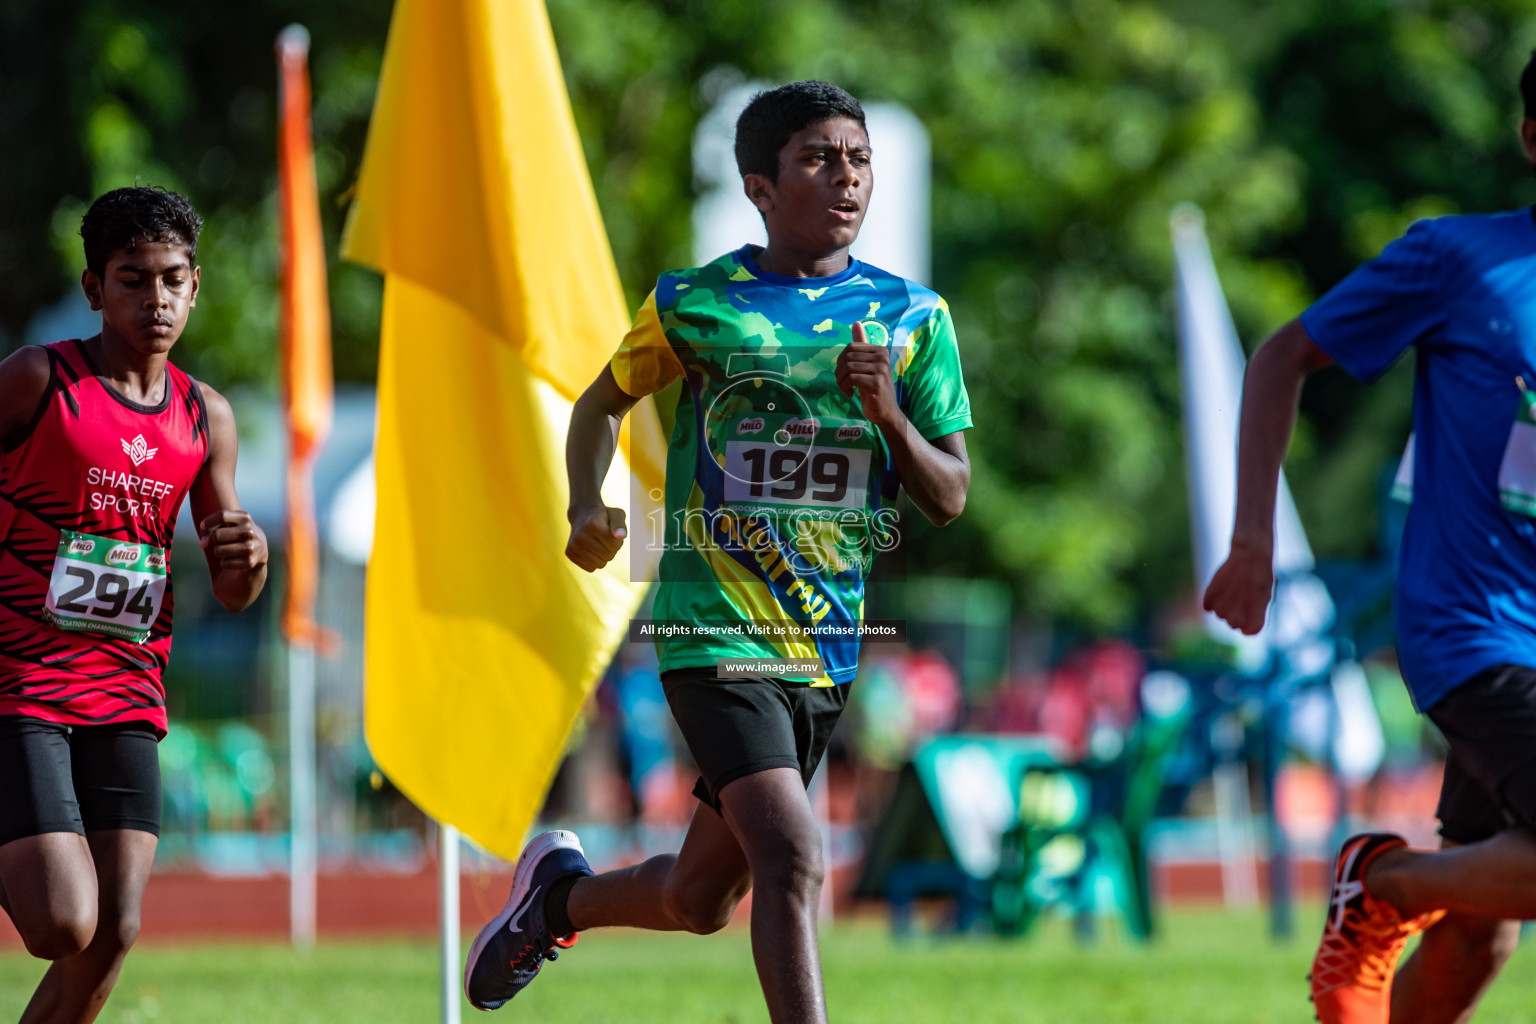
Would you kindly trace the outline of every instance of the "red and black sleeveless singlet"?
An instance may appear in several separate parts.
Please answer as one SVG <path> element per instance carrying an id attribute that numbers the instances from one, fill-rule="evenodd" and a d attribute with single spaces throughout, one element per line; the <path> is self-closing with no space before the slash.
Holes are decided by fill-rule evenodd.
<path id="1" fill-rule="evenodd" d="M 99 375 L 81 341 L 73 340 L 46 345 L 52 376 L 33 421 L 0 444 L 0 716 L 24 715 L 72 725 L 150 722 L 162 736 L 167 726 L 162 676 L 171 647 L 172 597 L 168 584 L 162 608 L 145 643 L 56 628 L 44 620 L 45 600 L 62 529 L 170 549 L 176 519 L 185 496 L 209 453 L 208 415 L 196 381 L 167 363 L 165 397 L 153 407 L 124 398 Z"/>

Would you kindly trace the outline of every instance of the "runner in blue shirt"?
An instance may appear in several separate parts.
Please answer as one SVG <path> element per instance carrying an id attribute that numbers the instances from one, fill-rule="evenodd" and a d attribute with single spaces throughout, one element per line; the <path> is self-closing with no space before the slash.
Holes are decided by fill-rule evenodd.
<path id="1" fill-rule="evenodd" d="M 1245 379 L 1240 430 L 1237 513 L 1230 554 L 1206 591 L 1204 606 L 1247 634 L 1261 629 L 1272 588 L 1273 523 L 1277 482 L 1304 378 L 1332 362 L 1366 382 L 1378 377 L 1409 347 L 1416 348 L 1414 497 L 1402 544 L 1396 611 L 1400 666 L 1417 706 L 1440 728 L 1451 746 L 1439 806 L 1441 850 L 1410 850 L 1400 836 L 1373 832 L 1349 838 L 1337 858 L 1329 915 L 1310 979 L 1313 998 L 1322 1024 L 1393 1024 L 1465 1021 L 1517 943 L 1520 919 L 1536 918 L 1536 657 L 1536 329 L 1536 211 L 1421 220 L 1258 349 Z M 1536 53 L 1520 78 L 1525 112 L 1519 132 L 1527 160 L 1536 166 L 1536 60 Z M 1408 938 L 1423 930 L 1423 942 L 1398 972 L 1395 965 Z"/>

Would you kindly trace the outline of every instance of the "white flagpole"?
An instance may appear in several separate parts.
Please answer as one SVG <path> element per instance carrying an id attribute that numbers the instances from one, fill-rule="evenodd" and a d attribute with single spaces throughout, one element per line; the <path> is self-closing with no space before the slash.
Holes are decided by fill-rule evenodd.
<path id="1" fill-rule="evenodd" d="M 440 1015 L 442 1024 L 461 1024 L 461 1001 L 459 993 L 460 957 L 460 892 L 459 831 L 453 826 L 439 822 L 439 858 L 440 954 Z"/>
<path id="2" fill-rule="evenodd" d="M 1242 756 L 1243 726 L 1236 712 L 1227 712 L 1212 722 L 1212 739 L 1218 761 L 1213 772 L 1218 852 L 1220 862 L 1224 907 L 1250 908 L 1257 905 L 1259 887 L 1249 791 L 1250 779 L 1247 763 Z"/>
<path id="3" fill-rule="evenodd" d="M 288 647 L 290 786 L 290 913 L 291 939 L 295 948 L 305 952 L 312 949 L 316 940 L 317 870 L 317 834 L 315 740 L 315 651 L 305 645 L 289 643 Z"/>

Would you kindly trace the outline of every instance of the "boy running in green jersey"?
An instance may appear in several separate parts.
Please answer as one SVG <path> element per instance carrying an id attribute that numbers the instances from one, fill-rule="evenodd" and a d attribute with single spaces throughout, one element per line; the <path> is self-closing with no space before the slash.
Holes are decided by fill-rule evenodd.
<path id="1" fill-rule="evenodd" d="M 515 995 L 583 929 L 614 925 L 705 934 L 723 927 L 751 888 L 753 957 L 774 1024 L 810 1024 L 827 1020 L 815 926 L 824 870 L 820 832 L 806 792 L 856 674 L 864 581 L 874 554 L 894 545 L 898 486 L 933 524 L 946 525 L 962 511 L 971 474 L 962 431 L 972 426 L 949 309 L 933 291 L 849 257 L 872 193 L 871 150 L 863 110 L 853 97 L 826 82 L 799 82 L 757 95 L 737 121 L 736 153 L 747 196 L 763 215 L 769 245 L 744 247 L 702 267 L 662 274 L 611 363 L 575 405 L 567 446 L 571 532 L 566 554 L 592 572 L 616 557 L 628 533 L 623 510 L 604 506 L 600 493 L 624 414 L 641 398 L 682 379 L 669 454 L 655 619 L 723 626 L 726 636 L 659 645 L 667 702 L 703 775 L 694 791 L 701 801 L 679 852 L 594 877 L 572 833 L 548 832 L 532 841 L 518 862 L 511 899 L 475 940 L 466 969 L 466 991 L 474 1006 L 493 1010 Z M 750 659 L 748 674 L 727 673 L 721 659 Z"/>

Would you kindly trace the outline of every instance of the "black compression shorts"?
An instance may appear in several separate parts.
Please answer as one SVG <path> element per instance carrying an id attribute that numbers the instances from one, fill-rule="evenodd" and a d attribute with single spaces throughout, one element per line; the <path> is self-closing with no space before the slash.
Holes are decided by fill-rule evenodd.
<path id="1" fill-rule="evenodd" d="M 85 833 L 104 830 L 131 829 L 158 835 L 161 821 L 161 789 L 156 732 L 149 723 L 90 726 L 68 726 L 25 716 L 0 716 L 0 817 L 0 845 L 22 838 L 52 832 Z"/>
<path id="2" fill-rule="evenodd" d="M 1479 673 L 1460 685 L 1427 710 L 1427 714 L 1444 735 L 1450 746 L 1437 814 L 1442 838 L 1458 844 L 1477 842 L 1513 826 L 1536 827 L 1536 668 L 1503 664 Z"/>

